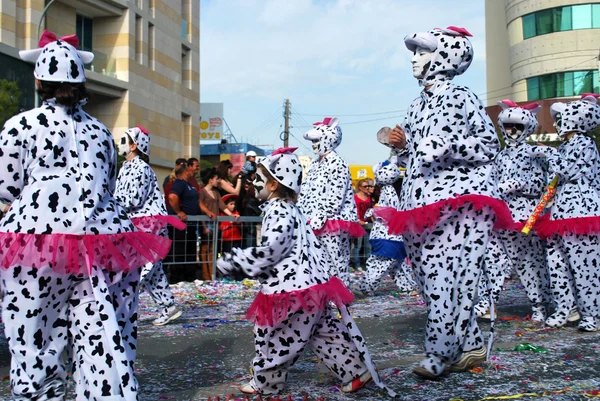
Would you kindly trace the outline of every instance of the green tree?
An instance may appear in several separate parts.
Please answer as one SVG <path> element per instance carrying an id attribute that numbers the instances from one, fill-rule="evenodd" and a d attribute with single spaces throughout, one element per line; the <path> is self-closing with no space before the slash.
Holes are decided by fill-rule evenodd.
<path id="1" fill-rule="evenodd" d="M 19 89 L 17 82 L 1 79 L 0 82 L 0 127 L 3 127 L 7 120 L 18 113 L 19 109 L 19 102 L 22 95 L 21 91 Z"/>

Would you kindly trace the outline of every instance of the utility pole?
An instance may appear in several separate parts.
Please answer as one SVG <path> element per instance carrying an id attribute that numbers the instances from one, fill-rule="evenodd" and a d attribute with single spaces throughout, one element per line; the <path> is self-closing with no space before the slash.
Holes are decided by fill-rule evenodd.
<path id="1" fill-rule="evenodd" d="M 289 130 L 290 110 L 290 103 L 289 99 L 286 99 L 285 104 L 285 113 L 284 118 L 285 116 L 285 127 L 283 140 L 284 144 L 284 147 L 288 148 L 289 140 Z"/>

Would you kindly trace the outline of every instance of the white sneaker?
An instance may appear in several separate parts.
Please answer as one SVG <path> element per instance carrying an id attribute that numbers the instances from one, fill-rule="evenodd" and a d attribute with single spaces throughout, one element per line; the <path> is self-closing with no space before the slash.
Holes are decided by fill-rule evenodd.
<path id="1" fill-rule="evenodd" d="M 591 316 L 584 316 L 579 323 L 578 328 L 581 331 L 590 332 L 594 332 L 598 330 L 597 322 L 595 318 Z"/>
<path id="2" fill-rule="evenodd" d="M 542 305 L 541 307 L 534 307 L 532 308 L 531 321 L 539 323 L 544 323 L 546 319 L 546 316 L 545 309 Z"/>
<path id="3" fill-rule="evenodd" d="M 168 323 L 177 319 L 182 315 L 182 311 L 178 307 L 176 304 L 164 310 L 160 317 L 154 320 L 152 324 L 156 326 L 162 326 L 168 324 Z"/>
<path id="4" fill-rule="evenodd" d="M 573 308 L 569 313 L 567 317 L 567 321 L 569 322 L 573 322 L 577 321 L 581 319 L 581 315 L 580 314 L 576 308 Z"/>

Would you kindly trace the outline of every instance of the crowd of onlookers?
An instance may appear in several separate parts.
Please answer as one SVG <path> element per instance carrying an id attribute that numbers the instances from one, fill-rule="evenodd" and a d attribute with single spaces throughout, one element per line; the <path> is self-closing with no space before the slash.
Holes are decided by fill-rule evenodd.
<path id="1" fill-rule="evenodd" d="M 199 222 L 189 223 L 186 231 L 170 230 L 169 234 L 173 242 L 171 253 L 167 259 L 169 282 L 174 283 L 181 281 L 210 280 L 213 276 L 213 234 L 217 216 L 259 216 L 261 213 L 253 184 L 257 168 L 255 152 L 249 151 L 246 155 L 246 161 L 239 173 L 232 177 L 233 164 L 228 160 L 221 161 L 215 166 L 200 171 L 199 160 L 195 158 L 185 159 L 177 159 L 172 173 L 162 182 L 168 214 L 176 215 L 183 221 L 187 221 L 189 216 L 208 216 Z M 219 252 L 229 250 L 233 247 L 247 247 L 256 245 L 256 223 L 243 223 L 223 221 L 219 225 L 220 238 L 217 248 Z M 197 245 L 198 238 L 200 246 L 198 251 Z"/>
<path id="2" fill-rule="evenodd" d="M 167 273 L 171 284 L 182 281 L 211 280 L 213 272 L 213 231 L 218 228 L 219 234 L 217 248 L 219 253 L 228 251 L 233 247 L 247 247 L 256 245 L 258 222 L 240 222 L 221 221 L 216 228 L 216 216 L 260 216 L 261 212 L 253 183 L 257 168 L 255 152 L 249 151 L 246 155 L 246 161 L 238 175 L 232 176 L 233 164 L 228 160 L 223 160 L 215 166 L 200 171 L 199 159 L 193 158 L 187 159 L 181 158 L 176 160 L 172 173 L 162 182 L 168 214 L 176 215 L 185 222 L 188 216 L 208 216 L 204 221 L 190 223 L 186 231 L 170 230 L 169 234 L 173 242 L 172 252 L 167 259 Z M 355 200 L 357 207 L 358 220 L 364 227 L 367 233 L 362 237 L 353 239 L 351 250 L 351 267 L 356 270 L 362 270 L 370 253 L 369 235 L 372 218 L 365 218 L 365 213 L 377 203 L 379 191 L 373 178 L 362 178 L 355 182 Z M 200 246 L 198 251 L 197 246 L 198 238 Z"/>

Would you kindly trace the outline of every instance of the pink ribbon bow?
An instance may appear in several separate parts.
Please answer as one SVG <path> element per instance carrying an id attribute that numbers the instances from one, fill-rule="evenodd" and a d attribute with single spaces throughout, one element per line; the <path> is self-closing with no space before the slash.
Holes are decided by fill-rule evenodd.
<path id="1" fill-rule="evenodd" d="M 534 102 L 526 105 L 520 106 L 518 104 L 511 100 L 507 99 L 500 101 L 510 107 L 523 108 L 521 109 L 530 110 L 536 109 L 540 105 L 536 102 Z"/>
<path id="2" fill-rule="evenodd" d="M 149 135 L 149 131 L 143 127 L 139 125 L 136 126 L 143 134 L 148 135 Z"/>
<path id="3" fill-rule="evenodd" d="M 282 147 L 280 148 L 279 148 L 273 152 L 272 152 L 271 156 L 280 155 L 278 154 L 292 153 L 299 148 L 297 147 L 285 147 L 287 148 Z"/>
<path id="4" fill-rule="evenodd" d="M 461 36 L 465 36 L 472 37 L 472 34 L 465 29 L 465 28 L 453 26 L 448 26 L 446 29 L 457 33 L 461 35 Z"/>
<path id="5" fill-rule="evenodd" d="M 586 97 L 590 97 L 599 98 L 600 96 L 600 94 L 590 93 L 583 93 L 581 96 L 582 99 Z"/>
<path id="6" fill-rule="evenodd" d="M 45 47 L 49 43 L 55 42 L 59 39 L 52 31 L 45 30 L 40 38 L 38 43 L 38 47 L 41 48 Z M 65 42 L 71 45 L 76 48 L 79 46 L 79 38 L 75 35 L 70 35 L 68 36 L 61 37 L 60 40 Z"/>
<path id="7" fill-rule="evenodd" d="M 319 125 L 329 125 L 332 119 L 331 117 L 326 117 L 328 118 L 323 118 L 325 119 L 321 122 L 317 122 L 313 123 L 314 126 Z"/>

